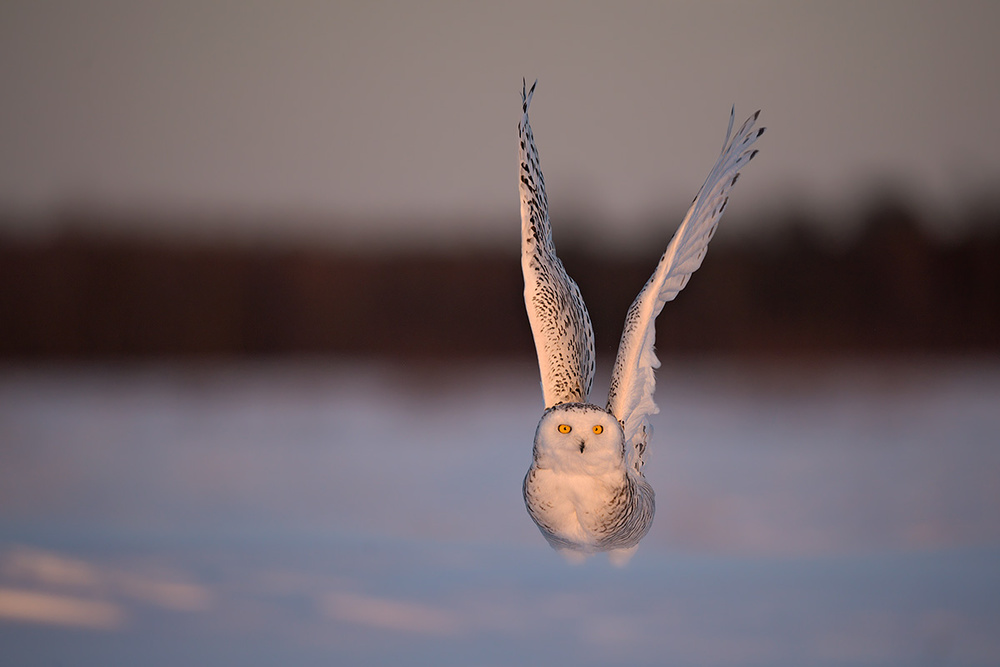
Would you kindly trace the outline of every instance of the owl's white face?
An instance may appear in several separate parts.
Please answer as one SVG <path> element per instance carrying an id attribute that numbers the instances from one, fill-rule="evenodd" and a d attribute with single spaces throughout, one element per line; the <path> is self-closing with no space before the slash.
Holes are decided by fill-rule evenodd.
<path id="1" fill-rule="evenodd" d="M 571 403 L 553 407 L 544 414 L 537 427 L 534 442 L 534 459 L 536 468 L 551 470 L 558 473 L 598 476 L 624 469 L 624 436 L 621 426 L 614 416 L 597 406 L 589 404 Z"/>

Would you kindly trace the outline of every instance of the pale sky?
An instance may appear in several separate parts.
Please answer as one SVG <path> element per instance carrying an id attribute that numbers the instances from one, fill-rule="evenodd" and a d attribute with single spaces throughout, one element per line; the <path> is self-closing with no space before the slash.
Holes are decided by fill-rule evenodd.
<path id="1" fill-rule="evenodd" d="M 516 134 L 521 78 L 540 79 L 531 114 L 555 222 L 583 212 L 615 224 L 608 234 L 634 235 L 659 213 L 678 220 L 719 152 L 733 102 L 740 121 L 759 107 L 768 132 L 759 145 L 762 152 L 734 191 L 732 225 L 796 204 L 834 212 L 858 206 L 862 197 L 887 180 L 914 191 L 918 203 L 947 214 L 1000 181 L 1000 39 L 1000 2 L 712 2 L 644 3 L 542 2 L 460 3 L 437 0 L 423 3 L 4 2 L 0 9 L 0 209 L 35 212 L 76 204 L 310 219 L 324 234 L 403 238 L 505 238 L 517 224 Z M 367 221 L 350 229 L 323 229 L 335 215 Z"/>

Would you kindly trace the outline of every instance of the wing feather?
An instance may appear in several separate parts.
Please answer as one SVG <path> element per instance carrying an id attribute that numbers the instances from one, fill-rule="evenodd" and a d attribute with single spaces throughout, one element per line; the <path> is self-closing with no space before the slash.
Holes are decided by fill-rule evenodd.
<path id="1" fill-rule="evenodd" d="M 722 152 L 660 260 L 656 269 L 636 298 L 628 312 L 610 384 L 608 408 L 622 424 L 636 470 L 641 469 L 646 442 L 651 431 L 649 417 L 659 411 L 652 397 L 655 387 L 654 369 L 660 365 L 655 353 L 655 319 L 667 301 L 673 300 L 684 287 L 693 272 L 699 268 L 727 203 L 730 189 L 737 181 L 740 171 L 757 153 L 752 146 L 765 130 L 753 128 L 760 112 L 753 114 L 733 136 L 734 108 L 731 113 Z"/>
<path id="2" fill-rule="evenodd" d="M 593 380 L 595 365 L 594 341 L 591 321 L 577 285 L 567 274 L 556 253 L 552 238 L 544 180 L 528 117 L 528 110 L 537 82 L 528 90 L 522 86 L 522 115 L 519 125 L 519 152 L 520 164 L 519 183 L 522 225 L 522 269 L 525 286 L 524 293 L 525 303 L 538 357 L 545 408 L 562 403 L 587 401 Z"/>

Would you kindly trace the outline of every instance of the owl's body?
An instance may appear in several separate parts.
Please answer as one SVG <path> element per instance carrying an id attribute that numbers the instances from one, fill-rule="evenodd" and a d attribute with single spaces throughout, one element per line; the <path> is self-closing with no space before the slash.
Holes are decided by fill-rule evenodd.
<path id="1" fill-rule="evenodd" d="M 553 548 L 570 553 L 600 551 L 629 554 L 650 528 L 654 511 L 654 493 L 634 463 L 630 462 L 621 425 L 608 411 L 593 404 L 569 403 L 558 405 L 546 411 L 536 430 L 533 452 L 533 462 L 524 480 L 523 492 L 529 513 Z"/>
<path id="2" fill-rule="evenodd" d="M 519 124 L 522 237 L 522 263 L 525 303 L 537 351 L 546 410 L 536 428 L 532 463 L 524 480 L 523 493 L 528 512 L 550 545 L 573 559 L 598 551 L 608 551 L 614 563 L 627 561 L 651 526 L 654 512 L 654 493 L 642 474 L 643 457 L 651 429 L 648 417 L 658 411 L 652 397 L 655 385 L 654 370 L 659 364 L 653 349 L 656 317 L 666 302 L 672 300 L 699 266 L 741 169 L 758 152 L 749 148 L 765 130 L 753 130 L 756 114 L 746 121 L 730 142 L 733 114 L 722 153 L 654 271 L 629 309 L 616 360 L 606 409 L 588 402 L 595 369 L 594 339 L 590 318 L 577 285 L 570 279 L 555 252 L 542 173 L 527 113 L 534 90 L 522 90 L 522 117 Z"/>

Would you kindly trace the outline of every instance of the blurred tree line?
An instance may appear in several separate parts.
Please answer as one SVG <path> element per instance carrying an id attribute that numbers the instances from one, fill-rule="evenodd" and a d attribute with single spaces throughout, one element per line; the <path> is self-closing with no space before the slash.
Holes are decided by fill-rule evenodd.
<path id="1" fill-rule="evenodd" d="M 351 253 L 320 244 L 267 246 L 171 240 L 77 230 L 70 219 L 63 232 L 37 240 L 0 236 L 0 357 L 11 361 L 170 357 L 241 357 L 265 355 L 315 355 L 455 358 L 532 356 L 533 348 L 524 308 L 517 248 L 426 253 Z M 965 236 L 944 241 L 926 232 L 926 224 L 899 202 L 883 201 L 868 208 L 853 237 L 831 244 L 809 220 L 793 217 L 755 238 L 716 239 L 698 275 L 658 319 L 658 348 L 663 356 L 697 353 L 782 356 L 1000 351 L 1000 215 L 997 208 L 982 209 L 961 225 Z M 599 354 L 614 355 L 627 307 L 655 266 L 661 245 L 637 258 L 559 245 L 564 264 L 579 284 L 593 318 Z"/>

